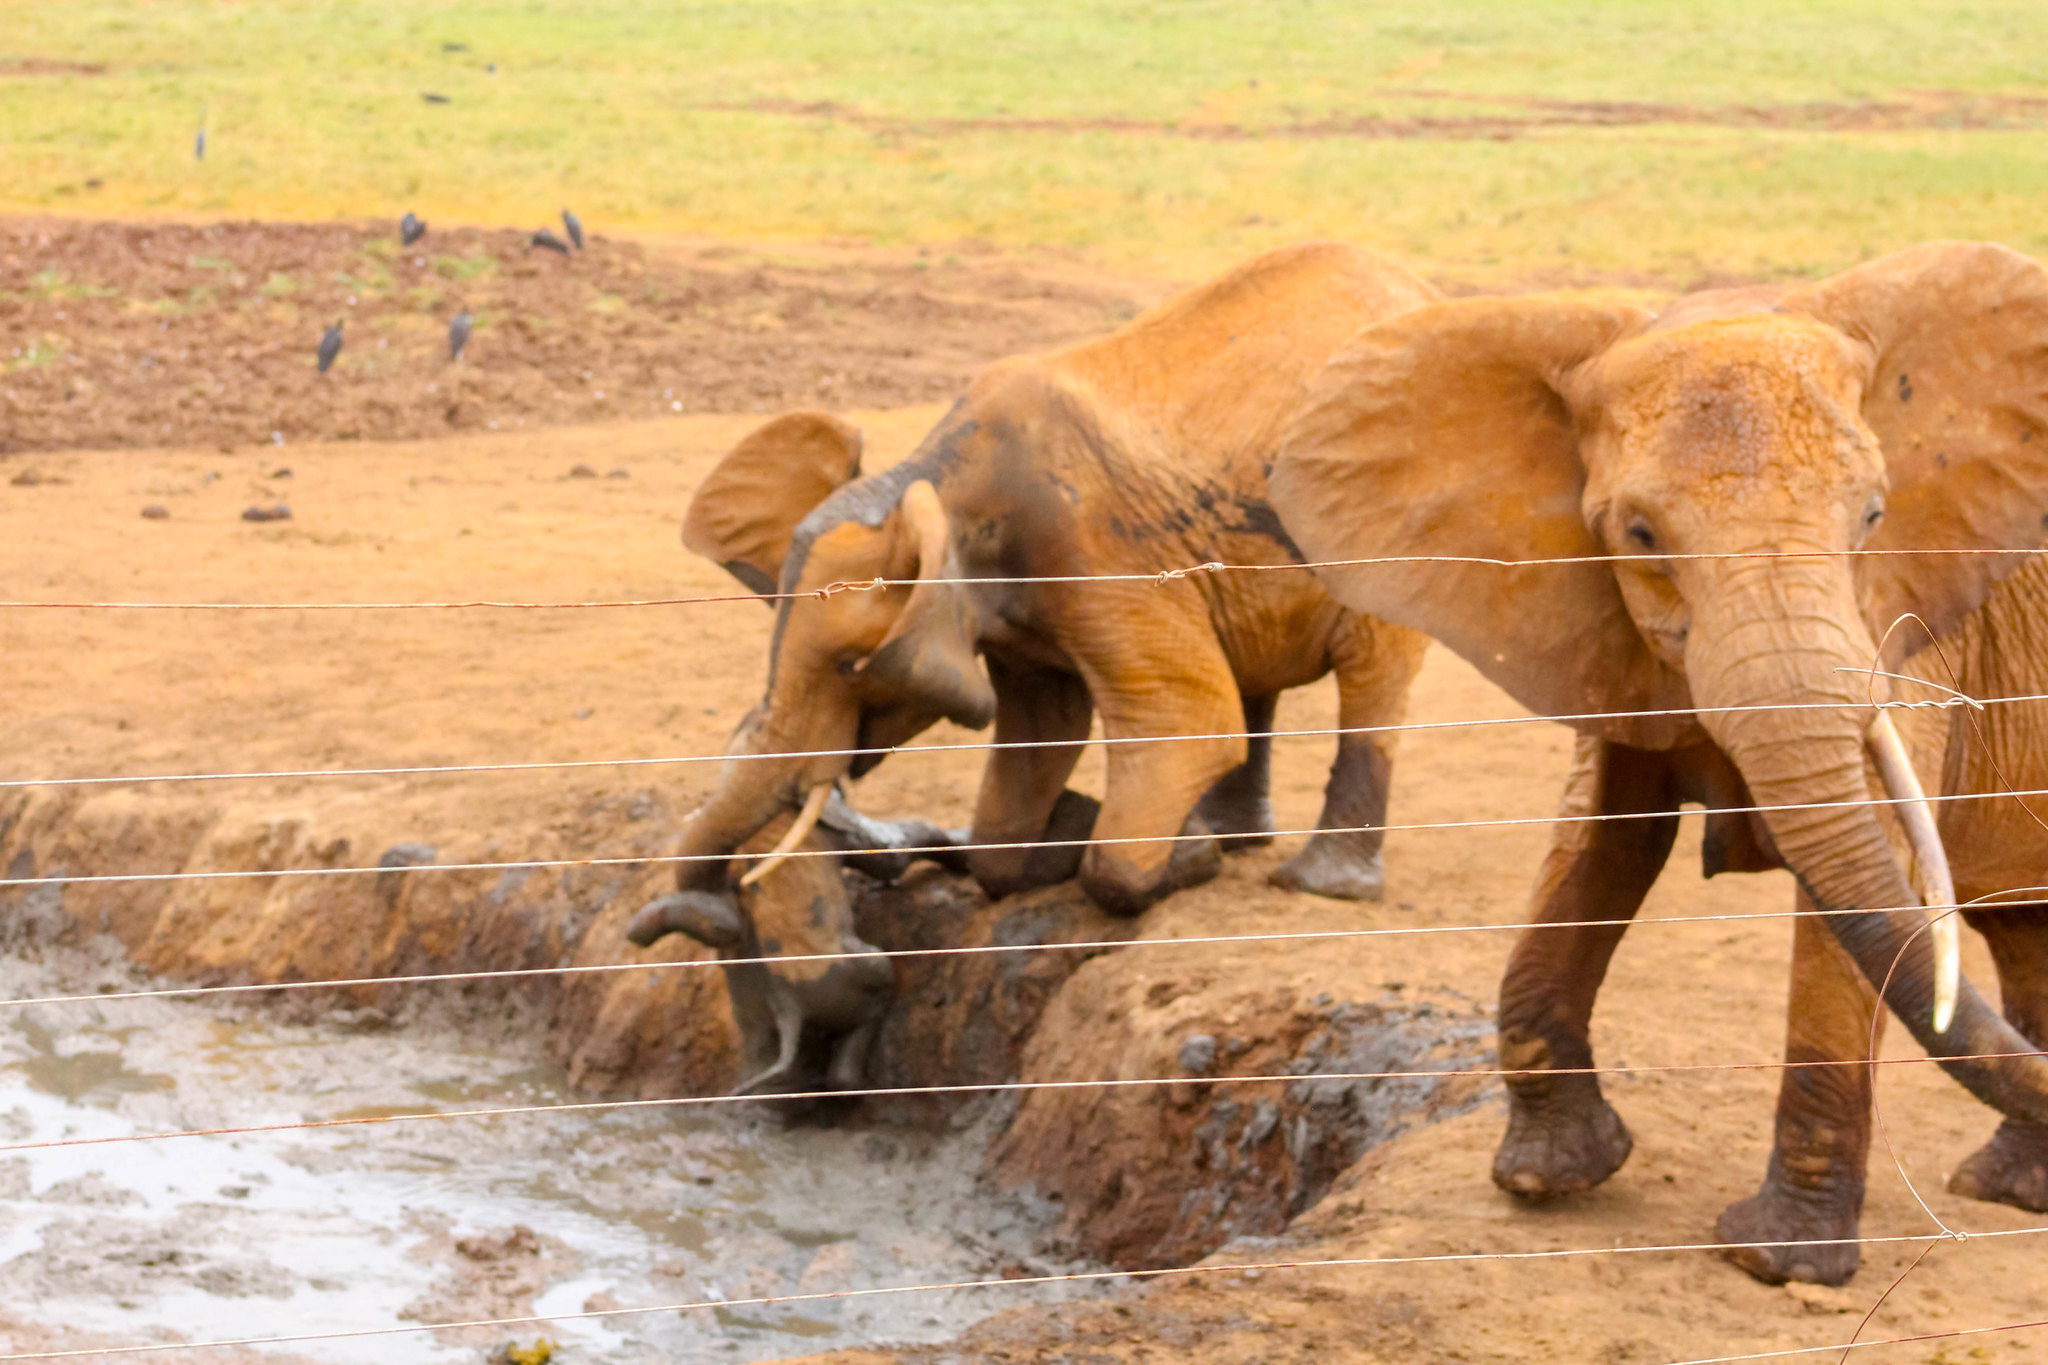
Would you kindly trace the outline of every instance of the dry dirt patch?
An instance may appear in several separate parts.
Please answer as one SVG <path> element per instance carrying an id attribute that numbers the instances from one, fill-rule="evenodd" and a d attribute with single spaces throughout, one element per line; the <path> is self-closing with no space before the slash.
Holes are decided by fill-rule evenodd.
<path id="1" fill-rule="evenodd" d="M 730 247 L 660 249 L 599 234 L 570 256 L 531 246 L 527 231 L 433 228 L 411 248 L 401 248 L 395 224 L 129 223 L 0 218 L 0 451 L 408 438 L 678 412 L 764 412 L 797 405 L 892 406 L 950 398 L 986 362 L 1102 333 L 1136 313 L 1143 291 L 989 257 L 842 254 L 833 262 L 773 264 Z M 342 319 L 345 348 L 331 372 L 318 373 L 314 356 L 324 328 Z M 460 364 L 448 362 L 448 325 L 467 309 L 476 329 Z"/>

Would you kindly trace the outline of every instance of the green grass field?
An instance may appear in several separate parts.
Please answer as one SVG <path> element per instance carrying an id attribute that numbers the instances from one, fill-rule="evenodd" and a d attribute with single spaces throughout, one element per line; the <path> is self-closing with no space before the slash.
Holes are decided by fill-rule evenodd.
<path id="1" fill-rule="evenodd" d="M 1081 3 L 569 0 L 337 0 L 327 3 L 203 3 L 199 0 L 0 0 L 0 209 L 102 215 L 393 216 L 411 207 L 431 220 L 539 225 L 567 202 L 594 225 L 767 240 L 850 238 L 881 243 L 1071 247 L 1104 264 L 1192 273 L 1276 243 L 1325 234 L 1390 249 L 1480 283 L 1821 270 L 1920 239 L 1970 235 L 2048 251 L 2048 25 L 2038 1 L 1808 3 L 1504 0 Z M 203 108 L 210 142 L 203 164 L 191 152 Z"/>

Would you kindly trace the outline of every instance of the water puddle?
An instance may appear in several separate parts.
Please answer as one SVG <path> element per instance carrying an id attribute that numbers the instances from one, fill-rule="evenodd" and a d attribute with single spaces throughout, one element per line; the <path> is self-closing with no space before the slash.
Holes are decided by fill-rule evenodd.
<path id="1" fill-rule="evenodd" d="M 982 1190 L 974 1179 L 982 1138 L 793 1128 L 737 1108 L 405 1122 L 338 1129 L 46 1148 L 0 1156 L 0 1347 L 22 1351 L 345 1331 L 535 1313 L 576 1312 L 1045 1273 L 1074 1268 L 1046 1252 L 1047 1212 Z M 272 1013 L 215 1000 L 110 1002 L 0 1010 L 0 1144 L 110 1138 L 148 1132 L 574 1100 L 531 1038 L 488 1039 L 483 1028 L 425 1024 L 373 1033 L 293 1024 Z M 534 1326 L 279 1346 L 264 1354 L 322 1361 L 438 1362 L 477 1359 L 510 1341 L 551 1337 L 569 1362 L 754 1361 L 860 1344 L 942 1340 L 989 1313 L 1066 1293 L 1055 1285 L 661 1312 Z M 118 964 L 95 967 L 0 960 L 0 998 L 45 994 L 130 978 Z"/>

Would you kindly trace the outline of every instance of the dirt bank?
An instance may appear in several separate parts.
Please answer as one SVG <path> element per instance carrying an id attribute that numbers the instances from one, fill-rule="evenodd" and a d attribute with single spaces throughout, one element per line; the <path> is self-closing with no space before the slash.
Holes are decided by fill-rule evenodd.
<path id="1" fill-rule="evenodd" d="M 270 444 L 275 440 L 396 439 L 683 412 L 763 412 L 794 405 L 897 406 L 949 398 L 981 364 L 1110 330 L 1155 295 L 1144 287 L 1033 268 L 988 255 L 843 253 L 829 264 L 711 245 L 654 248 L 597 234 L 572 256 L 530 246 L 528 231 L 431 228 L 412 248 L 401 247 L 395 224 L 123 223 L 0 217 L 0 453 L 49 449 Z M 344 321 L 344 349 L 329 374 L 314 367 L 323 328 Z M 448 325 L 466 309 L 475 327 L 461 364 L 448 363 Z"/>

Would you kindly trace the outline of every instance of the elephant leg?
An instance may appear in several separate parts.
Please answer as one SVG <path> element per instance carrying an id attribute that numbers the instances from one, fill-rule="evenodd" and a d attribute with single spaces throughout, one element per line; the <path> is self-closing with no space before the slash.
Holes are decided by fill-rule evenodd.
<path id="1" fill-rule="evenodd" d="M 1083 888 L 1095 903 L 1113 914 L 1134 915 L 1171 893 L 1213 878 L 1221 868 L 1220 848 L 1194 807 L 1217 780 L 1244 761 L 1247 745 L 1243 739 L 1164 739 L 1157 742 L 1118 742 L 1107 749 L 1107 794 L 1093 834 L 1100 842 L 1088 848 L 1080 869 Z M 1160 736 L 1233 734 L 1243 715 L 1239 692 L 1227 662 L 1205 623 L 1200 638 L 1190 631 L 1177 640 L 1154 640 L 1143 656 L 1118 660 L 1115 671 L 1090 672 L 1091 689 L 1110 739 L 1136 741 Z"/>
<path id="2" fill-rule="evenodd" d="M 1731 1245 L 1727 1257 L 1759 1280 L 1776 1285 L 1792 1279 L 1834 1286 L 1845 1283 L 1858 1268 L 1860 1251 L 1855 1239 L 1863 1203 L 1871 1125 L 1872 1073 L 1868 1065 L 1800 1065 L 1868 1060 L 1875 1027 L 1883 1029 L 1875 991 L 1832 933 L 1816 919 L 1795 920 L 1793 969 L 1788 1014 L 1786 1061 L 1777 1109 L 1774 1147 L 1760 1192 L 1727 1208 L 1716 1223 L 1716 1237 Z M 1796 908 L 1810 914 L 1816 906 L 1801 892 Z M 1746 1246 L 1742 1243 L 1820 1243 L 1820 1245 Z"/>
<path id="3" fill-rule="evenodd" d="M 1499 1188 L 1524 1198 L 1540 1199 L 1592 1188 L 1619 1169 L 1633 1147 L 1626 1125 L 1603 1098 L 1597 1077 L 1587 1074 L 1543 1075 L 1546 1071 L 1587 1069 L 1594 1063 L 1589 1036 L 1590 1015 L 1612 953 L 1666 861 L 1676 834 L 1678 793 L 1664 755 L 1581 737 L 1561 813 L 1568 816 L 1673 811 L 1664 817 L 1559 823 L 1535 890 L 1532 922 L 1514 948 L 1501 988 L 1499 1050 L 1502 1067 L 1539 1073 L 1509 1078 L 1509 1127 L 1494 1160 L 1492 1176 Z"/>
<path id="4" fill-rule="evenodd" d="M 834 1042 L 827 1074 L 829 1088 L 836 1090 L 858 1090 L 865 1085 L 867 1058 L 880 1027 L 880 1018 L 866 1021 Z"/>
<path id="5" fill-rule="evenodd" d="M 984 769 L 971 836 L 971 843 L 1026 845 L 1045 838 L 1085 838 L 1093 822 L 1092 802 L 1064 789 L 1087 739 L 1093 711 L 1089 690 L 1080 677 L 1048 669 L 1020 669 L 1002 664 L 992 657 L 987 660 L 997 700 L 994 741 L 998 744 L 1029 744 L 1040 746 L 993 750 Z M 1081 863 L 1083 848 L 1069 846 L 977 849 L 968 854 L 969 870 L 991 900 L 1073 878 Z M 1078 833 L 1072 832 L 1077 801 L 1088 806 Z"/>
<path id="6" fill-rule="evenodd" d="M 1382 848 L 1396 736 L 1385 733 L 1348 733 L 1340 735 L 1316 832 L 1299 852 L 1275 869 L 1270 878 L 1276 886 L 1340 899 L 1376 902 L 1382 898 L 1384 883 Z M 1346 613 L 1332 651 L 1339 693 L 1339 727 L 1351 731 L 1396 725 L 1404 717 L 1408 693 L 1427 647 L 1427 638 L 1404 628 Z"/>
<path id="7" fill-rule="evenodd" d="M 1242 698 L 1244 730 L 1248 735 L 1246 759 L 1219 779 L 1202 798 L 1194 813 L 1220 837 L 1224 852 L 1244 852 L 1271 842 L 1274 820 L 1269 798 L 1271 763 L 1271 729 L 1278 697 L 1270 695 Z"/>
<path id="8" fill-rule="evenodd" d="M 1966 912 L 1969 923 L 1985 935 L 1998 972 L 2005 1017 L 2028 1042 L 2037 1047 L 2048 1047 L 2048 906 L 2032 904 L 2009 908 Z M 2007 1117 L 1987 1145 L 1969 1157 L 1952 1176 L 1948 1189 L 1966 1197 L 2008 1204 L 2034 1212 L 2048 1212 L 2048 1126 Z"/>
<path id="9" fill-rule="evenodd" d="M 767 994 L 767 1004 L 772 1016 L 776 1048 L 774 1058 L 766 1067 L 744 1081 L 732 1092 L 736 1095 L 759 1095 L 797 1088 L 798 1056 L 804 1020 L 801 1008 L 787 989 L 772 989 Z"/>

